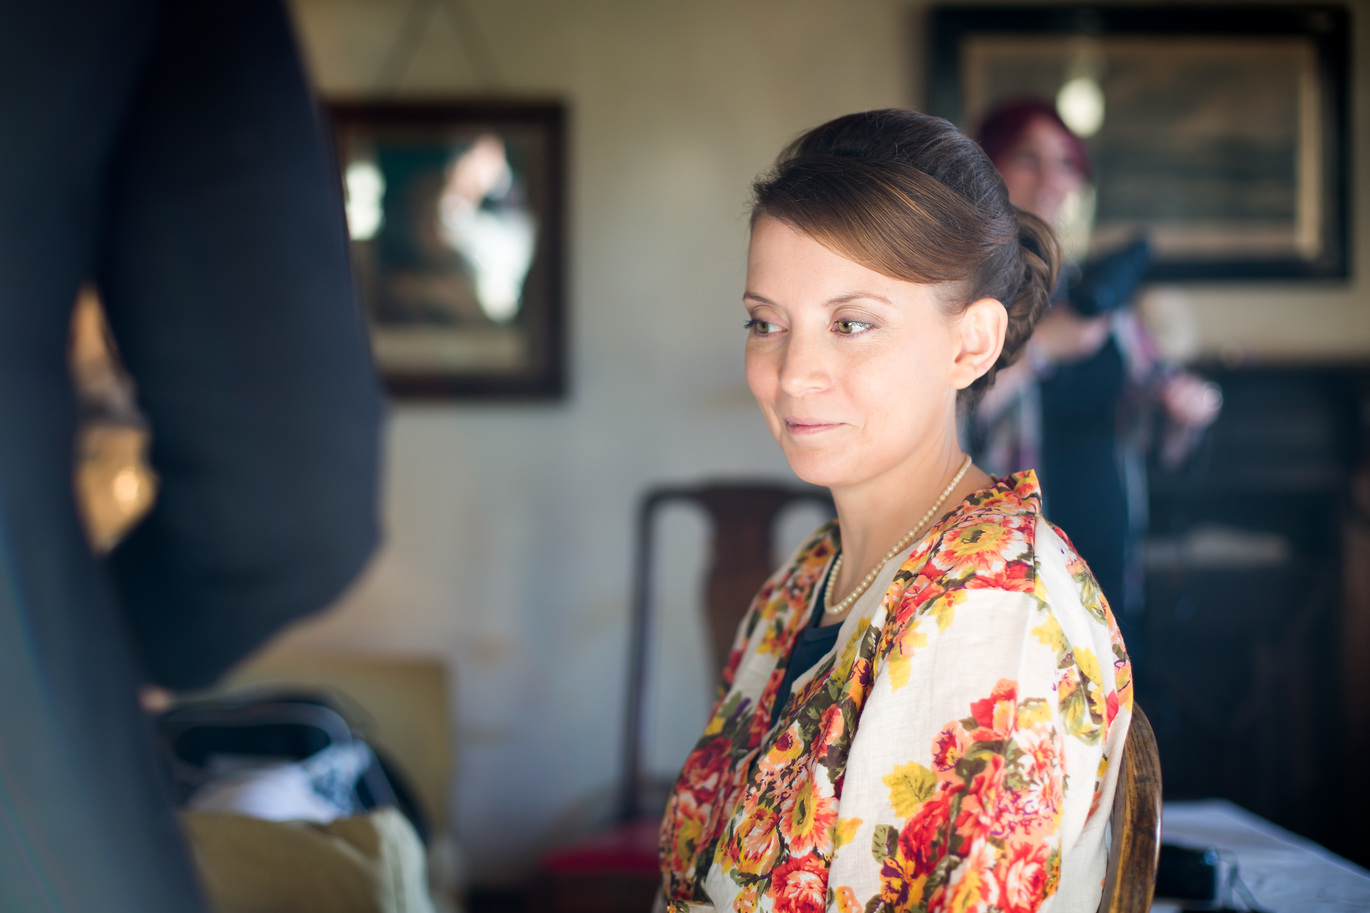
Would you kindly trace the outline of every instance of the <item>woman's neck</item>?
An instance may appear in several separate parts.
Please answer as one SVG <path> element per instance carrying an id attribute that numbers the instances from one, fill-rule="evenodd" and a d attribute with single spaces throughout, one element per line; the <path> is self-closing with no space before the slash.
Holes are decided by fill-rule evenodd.
<path id="1" fill-rule="evenodd" d="M 832 490 L 841 533 L 842 563 L 832 589 L 834 600 L 844 599 L 893 546 L 913 528 L 938 499 L 967 459 L 954 439 L 884 477 L 861 485 Z M 985 487 L 993 480 L 972 465 L 928 520 L 929 526 L 953 508 L 970 493 Z"/>

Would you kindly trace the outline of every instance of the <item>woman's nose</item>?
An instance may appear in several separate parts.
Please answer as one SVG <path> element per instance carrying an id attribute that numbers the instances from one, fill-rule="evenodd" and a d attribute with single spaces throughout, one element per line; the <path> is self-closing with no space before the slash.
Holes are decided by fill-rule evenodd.
<path id="1" fill-rule="evenodd" d="M 779 383 L 782 391 L 789 396 L 801 396 L 825 390 L 830 384 L 831 378 L 826 349 L 822 339 L 809 332 L 792 330 L 786 341 L 780 367 Z"/>

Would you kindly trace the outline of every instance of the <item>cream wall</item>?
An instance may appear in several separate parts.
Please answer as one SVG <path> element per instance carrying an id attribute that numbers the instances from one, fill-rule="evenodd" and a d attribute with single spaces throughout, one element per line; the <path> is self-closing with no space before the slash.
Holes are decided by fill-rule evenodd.
<path id="1" fill-rule="evenodd" d="M 452 19 L 439 12 L 399 82 L 401 96 L 497 92 L 564 98 L 570 107 L 569 295 L 571 395 L 557 404 L 396 406 L 389 431 L 386 512 L 389 541 L 365 578 L 334 612 L 288 635 L 302 646 L 445 656 L 454 671 L 458 768 L 454 815 L 477 880 L 495 880 L 525 871 L 545 843 L 601 810 L 617 773 L 629 580 L 630 520 L 637 495 L 650 483 L 722 475 L 789 476 L 746 393 L 740 367 L 746 196 L 749 181 L 796 131 L 842 112 L 921 100 L 921 6 L 895 0 L 701 0 L 670 3 L 653 0 L 468 0 L 499 71 L 493 84 L 468 63 Z M 1370 356 L 1370 231 L 1357 239 L 1357 280 L 1352 285 L 1177 289 L 1194 307 L 1204 349 L 1233 348 L 1267 358 Z M 317 83 L 325 95 L 376 95 L 378 72 L 410 5 L 409 0 L 294 0 L 300 32 Z M 703 682 L 697 661 L 672 655 L 664 666 L 682 682 L 672 713 L 695 715 Z M 1360 72 L 1354 99 L 1358 149 L 1369 149 L 1366 74 Z M 1370 181 L 1358 181 L 1358 224 L 1370 224 Z M 1366 16 L 1357 16 L 1357 47 L 1370 47 Z M 680 749 L 680 735 L 657 738 L 666 756 Z M 699 545 L 684 531 L 681 548 L 693 558 Z M 681 627 L 667 633 L 686 642 L 696 633 Z"/>

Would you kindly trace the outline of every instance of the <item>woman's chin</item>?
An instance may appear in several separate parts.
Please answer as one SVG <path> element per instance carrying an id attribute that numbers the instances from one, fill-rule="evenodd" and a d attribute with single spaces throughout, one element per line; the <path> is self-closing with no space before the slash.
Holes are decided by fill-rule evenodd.
<path id="1" fill-rule="evenodd" d="M 802 481 L 811 485 L 827 488 L 840 487 L 853 481 L 850 467 L 838 465 L 832 460 L 815 459 L 809 455 L 786 454 L 791 471 Z"/>

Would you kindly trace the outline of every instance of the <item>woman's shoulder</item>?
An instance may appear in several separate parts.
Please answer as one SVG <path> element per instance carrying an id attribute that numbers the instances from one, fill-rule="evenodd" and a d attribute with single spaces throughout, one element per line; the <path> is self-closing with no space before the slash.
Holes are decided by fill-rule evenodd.
<path id="1" fill-rule="evenodd" d="M 973 493 L 955 510 L 943 519 L 928 541 L 924 556 L 913 555 L 914 563 L 922 565 L 922 576 L 944 589 L 975 588 L 1031 592 L 1034 576 L 1039 522 L 1041 518 L 1041 491 L 1034 472 L 1028 470 L 996 480 L 995 484 Z"/>
<path id="2" fill-rule="evenodd" d="M 1072 613 L 1079 610 L 1098 623 L 1111 626 L 1106 602 L 1087 565 L 1074 548 L 1066 534 L 1043 518 L 1041 489 L 1034 471 L 1028 470 L 996 480 L 995 484 L 972 494 L 960 507 L 946 518 L 928 542 L 925 553 L 905 565 L 913 589 L 924 589 L 940 595 L 978 591 L 980 599 L 991 594 L 1028 596 L 1028 603 Z"/>
<path id="3" fill-rule="evenodd" d="M 933 589 L 943 591 L 952 599 L 997 596 L 1004 605 L 1018 604 L 1035 636 L 1067 653 L 1082 649 L 1112 656 L 1115 666 L 1127 667 L 1127 659 L 1115 618 L 1092 572 L 1066 534 L 1041 514 L 1041 491 L 1034 472 L 1029 470 L 998 480 L 995 486 L 976 493 L 936 542 L 924 573 Z M 1120 680 L 1131 678 L 1120 669 Z"/>

